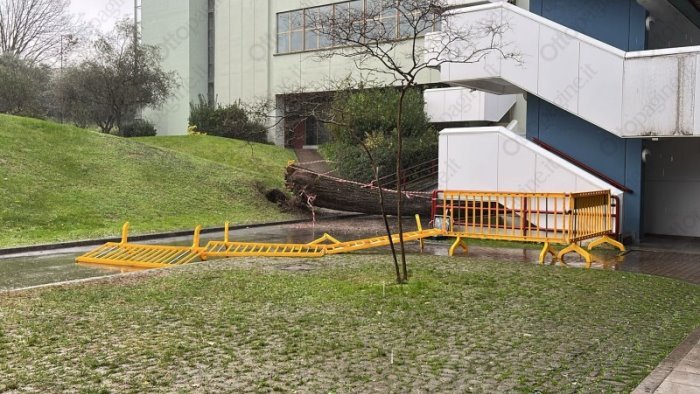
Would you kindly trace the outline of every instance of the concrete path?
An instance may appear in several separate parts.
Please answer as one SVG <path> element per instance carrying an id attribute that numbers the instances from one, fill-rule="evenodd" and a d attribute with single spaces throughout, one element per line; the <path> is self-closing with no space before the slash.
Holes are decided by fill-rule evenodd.
<path id="1" fill-rule="evenodd" d="M 653 393 L 658 394 L 679 394 L 700 393 L 700 326 L 685 339 L 683 343 L 674 350 L 633 392 L 633 394 Z"/>
<path id="2" fill-rule="evenodd" d="M 297 158 L 298 165 L 309 170 L 319 173 L 324 174 L 328 174 L 332 172 L 332 170 L 329 165 L 316 149 L 295 149 L 295 153 Z"/>

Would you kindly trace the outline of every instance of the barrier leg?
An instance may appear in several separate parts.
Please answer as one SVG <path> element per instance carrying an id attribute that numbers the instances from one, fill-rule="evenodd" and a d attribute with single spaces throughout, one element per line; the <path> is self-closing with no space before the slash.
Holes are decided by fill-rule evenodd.
<path id="1" fill-rule="evenodd" d="M 423 230 L 419 214 L 416 214 L 415 217 L 417 225 L 417 230 L 421 232 L 423 231 Z M 422 253 L 424 250 L 424 239 L 422 238 L 419 239 L 420 252 Z"/>
<path id="2" fill-rule="evenodd" d="M 122 227 L 121 241 L 120 244 L 127 244 L 128 240 L 129 224 L 129 222 L 125 222 L 123 226 Z"/>
<path id="3" fill-rule="evenodd" d="M 549 242 L 545 242 L 541 251 L 539 258 L 539 262 L 542 266 L 545 262 L 545 259 L 547 255 L 547 254 L 551 254 L 552 258 L 552 264 L 556 264 L 557 260 L 558 260 L 556 251 L 554 249 Z"/>
<path id="4" fill-rule="evenodd" d="M 586 263 L 586 268 L 590 268 L 592 261 L 592 255 L 587 251 L 581 247 L 577 243 L 573 243 L 568 246 L 560 251 L 557 256 L 558 260 L 564 263 L 564 256 L 569 253 L 573 252 L 578 254 L 583 257 Z"/>
<path id="5" fill-rule="evenodd" d="M 204 248 L 200 247 L 200 234 L 202 227 L 203 226 L 199 225 L 195 228 L 193 238 L 193 243 L 191 249 L 196 252 L 197 252 L 199 256 L 202 261 L 207 261 L 206 248 Z"/>
<path id="6" fill-rule="evenodd" d="M 454 253 L 457 248 L 458 247 L 462 247 L 466 253 L 464 254 L 468 253 L 468 246 L 465 240 L 461 237 L 457 237 L 455 241 L 449 250 L 449 256 L 454 256 Z"/>
<path id="7" fill-rule="evenodd" d="M 622 252 L 625 252 L 626 250 L 625 246 L 621 243 L 608 236 L 604 236 L 602 237 L 597 239 L 591 242 L 588 246 L 588 250 L 592 250 L 594 248 L 603 244 L 608 244 L 616 248 Z"/>
<path id="8" fill-rule="evenodd" d="M 326 233 L 323 233 L 325 234 L 321 237 L 313 241 L 306 244 L 307 245 L 317 245 L 322 244 L 327 241 L 333 244 L 337 244 L 341 243 L 339 240 Z"/>

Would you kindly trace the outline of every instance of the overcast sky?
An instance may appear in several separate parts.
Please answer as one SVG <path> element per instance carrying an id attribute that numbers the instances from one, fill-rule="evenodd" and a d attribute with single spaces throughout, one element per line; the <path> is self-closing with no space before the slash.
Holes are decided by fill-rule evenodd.
<path id="1" fill-rule="evenodd" d="M 71 11 L 83 21 L 95 28 L 98 28 L 104 31 L 110 30 L 116 21 L 124 17 L 128 17 L 133 18 L 134 0 L 71 0 Z"/>

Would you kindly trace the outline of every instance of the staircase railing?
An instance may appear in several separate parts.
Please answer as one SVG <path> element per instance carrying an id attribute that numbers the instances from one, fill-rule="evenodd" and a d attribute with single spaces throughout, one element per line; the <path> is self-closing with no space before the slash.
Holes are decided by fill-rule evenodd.
<path id="1" fill-rule="evenodd" d="M 416 185 L 433 178 L 435 178 L 437 184 L 438 165 L 438 159 L 435 159 L 413 165 L 404 169 L 402 175 L 401 184 L 404 189 L 408 189 L 412 185 Z M 379 181 L 383 187 L 397 187 L 397 173 L 393 173 L 379 178 Z M 374 185 L 377 183 L 373 181 L 372 184 Z"/>

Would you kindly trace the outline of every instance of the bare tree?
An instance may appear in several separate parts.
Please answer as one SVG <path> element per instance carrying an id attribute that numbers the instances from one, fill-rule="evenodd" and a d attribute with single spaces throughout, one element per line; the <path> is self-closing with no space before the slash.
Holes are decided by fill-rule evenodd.
<path id="1" fill-rule="evenodd" d="M 520 62 L 519 54 L 505 50 L 508 45 L 502 41 L 504 34 L 509 28 L 507 22 L 495 20 L 481 20 L 469 26 L 454 26 L 450 23 L 452 10 L 446 0 L 367 0 L 365 7 L 357 6 L 363 2 L 350 2 L 347 8 L 338 11 L 337 7 L 325 12 L 320 8 L 306 14 L 306 21 L 310 21 L 316 32 L 331 48 L 319 54 L 320 58 L 343 57 L 352 59 L 358 70 L 386 74 L 391 84 L 400 87 L 400 96 L 397 108 L 396 139 L 396 169 L 397 179 L 402 180 L 402 133 L 401 126 L 406 92 L 416 84 L 420 74 L 432 67 L 437 67 L 444 63 L 476 63 L 491 53 Z M 402 205 L 402 185 L 399 180 L 397 187 L 398 194 L 397 214 L 402 270 L 396 281 L 403 284 L 409 280 L 403 238 Z M 441 31 L 438 44 L 425 48 L 423 38 L 426 33 Z"/>
<path id="2" fill-rule="evenodd" d="M 392 254 L 397 281 L 400 282 L 402 277 L 387 212 L 385 198 L 385 191 L 379 173 L 379 166 L 370 148 L 367 144 L 352 127 L 347 118 L 347 108 L 339 104 L 342 100 L 337 100 L 341 96 L 347 96 L 360 89 L 371 87 L 371 82 L 363 81 L 358 83 L 349 79 L 335 82 L 331 81 L 320 91 L 336 91 L 333 98 L 329 99 L 327 94 L 311 93 L 311 94 L 298 90 L 293 94 L 286 97 L 293 97 L 294 104 L 288 105 L 292 107 L 292 111 L 287 108 L 283 109 L 284 117 L 291 116 L 306 118 L 312 116 L 321 122 L 327 125 L 337 126 L 337 128 L 345 130 L 345 134 L 362 148 L 370 163 L 373 180 L 378 192 L 379 206 L 380 211 Z"/>
<path id="3" fill-rule="evenodd" d="M 12 54 L 33 64 L 48 62 L 55 62 L 74 45 L 79 29 L 78 24 L 69 11 L 70 0 L 0 0 L 0 54 Z"/>

